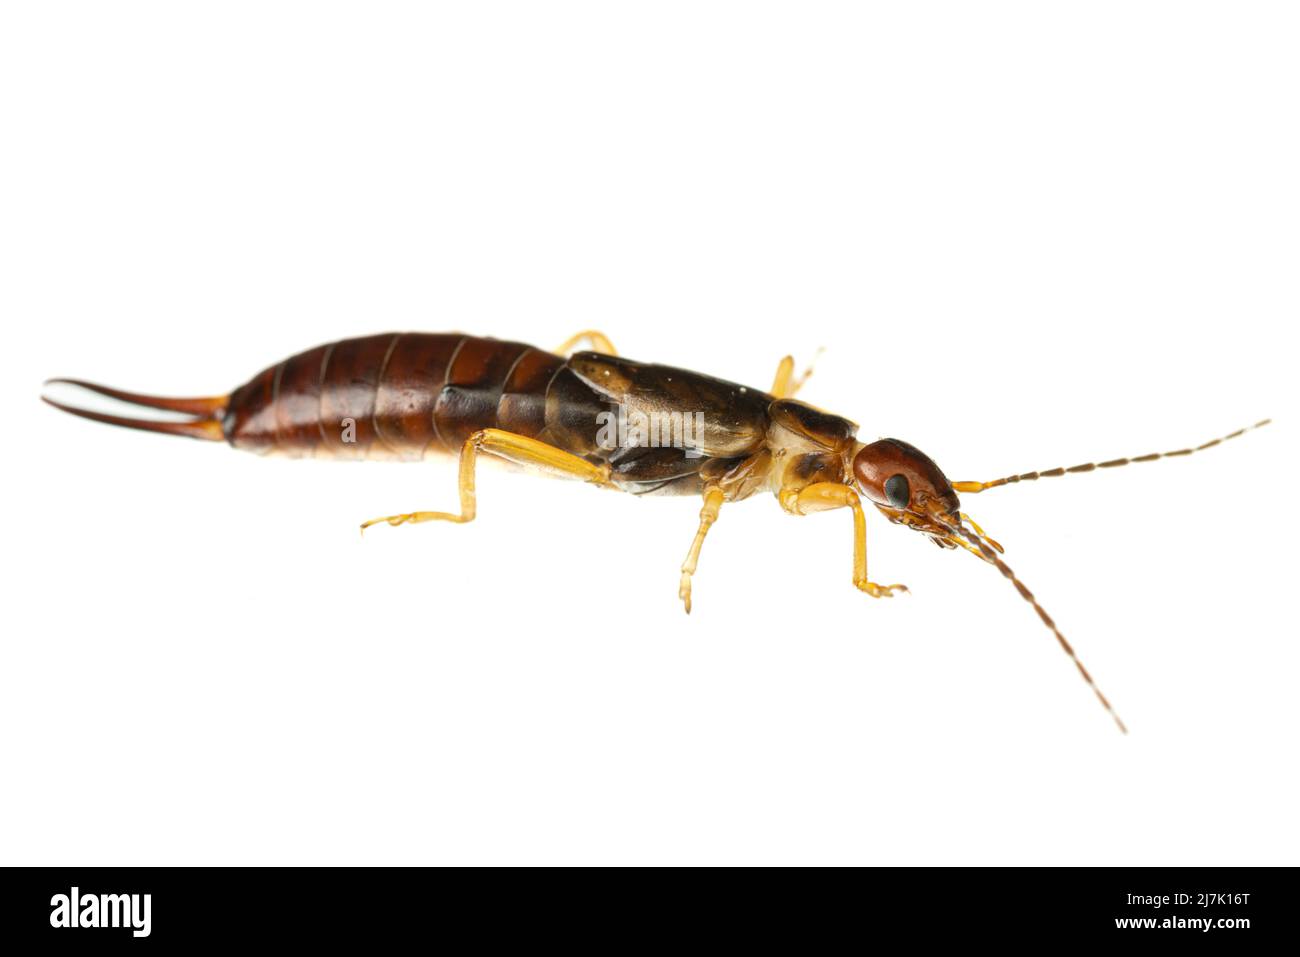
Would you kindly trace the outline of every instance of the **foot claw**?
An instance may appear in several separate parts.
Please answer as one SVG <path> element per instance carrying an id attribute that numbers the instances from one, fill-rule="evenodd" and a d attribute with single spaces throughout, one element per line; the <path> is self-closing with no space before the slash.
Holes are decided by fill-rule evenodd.
<path id="1" fill-rule="evenodd" d="M 361 524 L 360 529 L 363 535 L 367 528 L 380 524 L 386 523 L 392 526 L 397 526 L 402 524 L 413 517 L 411 514 L 402 514 L 369 520 Z"/>
<path id="2" fill-rule="evenodd" d="M 910 591 L 905 585 L 900 584 L 882 585 L 871 582 L 865 582 L 858 585 L 858 588 L 872 597 L 879 598 L 892 597 L 895 591 L 904 592 Z"/>

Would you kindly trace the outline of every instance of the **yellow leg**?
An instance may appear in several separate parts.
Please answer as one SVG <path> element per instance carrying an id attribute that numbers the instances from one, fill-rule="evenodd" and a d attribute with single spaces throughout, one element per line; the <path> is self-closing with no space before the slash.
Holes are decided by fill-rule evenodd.
<path id="1" fill-rule="evenodd" d="M 813 484 L 799 490 L 783 490 L 780 495 L 780 501 L 785 510 L 793 514 L 804 515 L 814 512 L 848 507 L 852 511 L 854 526 L 853 581 L 855 587 L 874 597 L 891 597 L 894 591 L 908 591 L 906 587 L 900 584 L 882 585 L 869 581 L 867 575 L 865 518 L 857 492 L 849 486 L 837 483 L 822 482 Z"/>
<path id="2" fill-rule="evenodd" d="M 683 601 L 687 615 L 691 610 L 691 597 L 692 577 L 696 569 L 703 542 L 710 528 L 717 518 L 724 499 L 724 493 L 721 488 L 715 486 L 707 489 L 704 494 L 704 504 L 700 512 L 698 529 L 685 561 L 682 566 L 679 590 L 679 598 Z"/>
<path id="3" fill-rule="evenodd" d="M 794 370 L 794 357 L 788 354 L 779 363 L 770 392 L 775 398 L 784 398 L 788 397 Z"/>
<path id="4" fill-rule="evenodd" d="M 811 365 L 795 380 L 794 375 L 794 356 L 787 355 L 780 361 L 770 393 L 777 398 L 793 398 L 812 374 L 813 370 Z"/>
<path id="5" fill-rule="evenodd" d="M 516 463 L 541 469 L 556 476 L 579 479 L 600 485 L 609 485 L 609 466 L 594 465 L 579 457 L 528 437 L 497 429 L 484 429 L 473 433 L 463 444 L 459 462 L 459 481 L 460 513 L 421 511 L 388 516 L 368 521 L 361 525 L 362 532 L 369 527 L 383 522 L 393 526 L 437 520 L 465 523 L 472 521 L 476 514 L 475 469 L 477 455 L 480 451 L 496 455 Z"/>
<path id="6" fill-rule="evenodd" d="M 572 336 L 553 351 L 558 354 L 565 356 L 569 355 L 579 343 L 585 342 L 589 344 L 592 351 L 616 357 L 618 354 L 610 339 L 601 332 L 593 330 L 585 330 Z"/>

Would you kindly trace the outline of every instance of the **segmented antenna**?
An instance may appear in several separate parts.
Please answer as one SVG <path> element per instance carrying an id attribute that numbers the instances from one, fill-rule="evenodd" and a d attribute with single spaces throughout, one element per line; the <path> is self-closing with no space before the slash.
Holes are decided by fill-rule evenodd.
<path id="1" fill-rule="evenodd" d="M 1249 427 L 1240 429 L 1228 435 L 1210 441 L 1196 447 L 1161 453 L 1154 453 L 1132 458 L 1120 458 L 1098 463 L 1087 463 L 1067 468 L 1060 467 L 1040 472 L 1036 471 L 1003 477 L 987 482 L 951 482 L 954 490 L 964 493 L 976 493 L 999 486 L 1050 477 L 1057 477 L 1069 474 L 1089 472 L 1099 469 L 1113 468 L 1131 464 L 1153 461 L 1164 458 L 1185 456 L 1208 449 L 1270 423 L 1272 419 L 1265 419 Z"/>
<path id="2" fill-rule="evenodd" d="M 1126 726 L 1076 654 L 1072 646 L 1062 634 L 1052 618 L 1046 613 L 1033 594 L 1019 579 L 1014 572 L 983 539 L 961 525 L 953 525 L 933 514 L 925 514 L 923 517 L 945 529 L 951 534 L 958 535 L 970 542 L 981 554 L 983 558 L 998 569 L 1004 577 L 1010 580 L 1024 600 L 1030 603 L 1045 626 L 1052 631 L 1060 646 L 1074 664 L 1084 680 L 1113 719 L 1121 732 L 1127 734 Z"/>

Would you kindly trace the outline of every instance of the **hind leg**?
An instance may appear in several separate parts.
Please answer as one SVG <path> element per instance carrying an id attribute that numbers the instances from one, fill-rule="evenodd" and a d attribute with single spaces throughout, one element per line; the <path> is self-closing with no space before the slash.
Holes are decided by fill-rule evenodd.
<path id="1" fill-rule="evenodd" d="M 481 451 L 561 477 L 581 479 L 599 485 L 609 485 L 609 465 L 594 465 L 579 457 L 529 437 L 497 429 L 484 429 L 474 433 L 464 442 L 459 461 L 459 485 L 460 513 L 421 511 L 393 515 L 370 520 L 361 525 L 362 532 L 370 526 L 385 523 L 393 526 L 438 520 L 462 523 L 473 521 L 476 515 L 475 471 L 477 454 Z"/>
<path id="2" fill-rule="evenodd" d="M 553 351 L 559 355 L 566 356 L 573 352 L 578 344 L 585 342 L 590 346 L 592 351 L 616 357 L 618 354 L 610 339 L 601 332 L 594 330 L 585 330 L 572 336 Z"/>

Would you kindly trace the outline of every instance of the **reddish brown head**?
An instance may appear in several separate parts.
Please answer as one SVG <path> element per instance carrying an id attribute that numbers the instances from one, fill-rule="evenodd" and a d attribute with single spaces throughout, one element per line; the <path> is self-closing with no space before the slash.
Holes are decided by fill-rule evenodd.
<path id="1" fill-rule="evenodd" d="M 907 525 L 929 533 L 941 544 L 947 545 L 950 535 L 942 527 L 929 523 L 924 516 L 932 515 L 947 522 L 958 521 L 959 500 L 951 484 L 933 460 L 908 443 L 888 438 L 863 446 L 853 458 L 853 474 L 860 492 L 893 522 Z"/>

